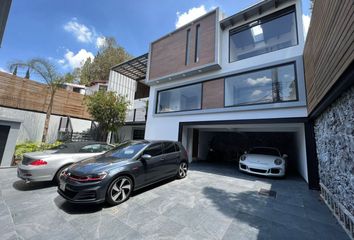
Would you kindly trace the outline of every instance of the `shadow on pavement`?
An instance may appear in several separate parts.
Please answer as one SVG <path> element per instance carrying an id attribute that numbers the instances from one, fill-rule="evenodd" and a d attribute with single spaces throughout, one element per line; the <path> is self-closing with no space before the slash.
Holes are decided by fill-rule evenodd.
<path id="1" fill-rule="evenodd" d="M 26 183 L 26 182 L 22 180 L 18 180 L 14 182 L 12 186 L 17 190 L 22 191 L 29 191 L 42 189 L 57 186 L 52 182 L 32 182 Z"/>
<path id="2" fill-rule="evenodd" d="M 65 200 L 65 199 L 58 195 L 54 200 L 55 205 L 60 209 L 69 214 L 87 214 L 96 212 L 100 211 L 104 208 L 110 207 L 108 206 L 110 205 L 102 204 L 82 204 L 84 203 L 77 204 L 71 203 Z"/>

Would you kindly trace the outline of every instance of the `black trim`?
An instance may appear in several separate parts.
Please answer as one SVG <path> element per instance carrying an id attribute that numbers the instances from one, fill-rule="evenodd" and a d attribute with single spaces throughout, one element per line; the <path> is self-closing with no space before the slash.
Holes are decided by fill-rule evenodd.
<path id="1" fill-rule="evenodd" d="M 203 89 L 203 82 L 199 82 L 197 83 L 193 83 L 180 86 L 169 88 L 157 91 L 157 95 L 155 107 L 155 113 L 158 114 L 174 113 L 179 112 L 186 112 L 190 111 L 201 110 L 202 108 Z M 160 96 L 160 92 L 162 92 L 176 89 L 190 86 L 194 86 L 192 85 L 200 85 L 201 87 L 201 91 L 200 108 L 191 109 L 185 110 L 172 111 L 166 112 L 158 112 L 158 104 Z"/>
<path id="2" fill-rule="evenodd" d="M 257 25 L 263 24 L 292 13 L 294 13 L 295 18 L 296 38 L 296 44 L 291 46 L 297 46 L 299 43 L 299 37 L 297 19 L 296 13 L 296 9 L 295 4 L 291 6 L 263 17 L 256 19 L 258 20 L 251 21 L 240 26 L 233 28 L 229 30 L 228 45 L 228 62 L 231 63 L 238 61 L 239 61 L 250 58 L 250 57 L 231 61 L 230 52 L 230 46 L 231 42 L 230 40 L 231 36 L 240 32 L 248 29 Z M 276 50 L 260 54 L 251 57 L 253 57 L 259 56 L 261 55 L 280 50 L 285 48 L 281 48 Z"/>
<path id="3" fill-rule="evenodd" d="M 186 34 L 186 41 L 185 56 L 185 65 L 187 66 L 189 63 L 190 47 L 190 34 L 191 30 L 189 29 L 187 29 Z"/>
<path id="4" fill-rule="evenodd" d="M 305 122 L 305 130 L 306 148 L 307 166 L 308 176 L 308 180 L 309 188 L 314 190 L 318 190 L 320 189 L 319 180 L 319 171 L 318 164 L 317 151 L 314 129 L 314 123 L 311 121 L 307 121 L 309 122 Z"/>
<path id="5" fill-rule="evenodd" d="M 288 62 L 270 66 L 265 67 L 256 69 L 252 69 L 252 70 L 227 76 L 228 77 L 224 77 L 224 108 L 235 107 L 249 106 L 256 105 L 272 104 L 277 103 L 282 103 L 295 102 L 299 101 L 298 84 L 298 75 L 297 70 L 296 61 L 290 61 L 292 62 Z M 278 101 L 266 102 L 256 103 L 229 105 L 226 106 L 225 101 L 226 103 L 226 93 L 225 95 L 226 89 L 226 80 L 229 78 L 233 77 L 252 73 L 265 70 L 276 68 L 284 66 L 288 66 L 286 65 L 293 65 L 294 67 L 296 94 L 296 99 L 294 100 L 282 101 Z"/>
<path id="6" fill-rule="evenodd" d="M 195 33 L 195 47 L 194 45 L 195 49 L 194 60 L 195 63 L 199 62 L 199 41 L 200 35 L 199 37 L 200 33 L 200 24 L 197 24 L 195 30 L 196 28 Z"/>

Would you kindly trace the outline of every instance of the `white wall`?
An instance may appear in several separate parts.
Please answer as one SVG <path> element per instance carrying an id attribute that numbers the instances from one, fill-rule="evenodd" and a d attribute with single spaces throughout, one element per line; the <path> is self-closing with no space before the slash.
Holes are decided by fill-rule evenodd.
<path id="1" fill-rule="evenodd" d="M 112 91 L 115 92 L 120 95 L 128 97 L 127 98 L 127 99 L 130 103 L 130 104 L 129 108 L 133 108 L 135 94 L 137 82 L 134 80 L 114 71 L 110 71 L 108 86 L 108 91 Z"/>
<path id="2" fill-rule="evenodd" d="M 297 144 L 298 154 L 297 168 L 301 176 L 304 178 L 307 183 L 308 181 L 308 176 L 307 161 L 306 146 L 306 142 L 304 126 L 302 126 L 296 134 L 296 140 Z"/>
<path id="3" fill-rule="evenodd" d="M 73 132 L 81 132 L 88 131 L 91 127 L 91 121 L 89 120 L 80 119 L 71 117 L 70 119 L 72 124 Z"/>

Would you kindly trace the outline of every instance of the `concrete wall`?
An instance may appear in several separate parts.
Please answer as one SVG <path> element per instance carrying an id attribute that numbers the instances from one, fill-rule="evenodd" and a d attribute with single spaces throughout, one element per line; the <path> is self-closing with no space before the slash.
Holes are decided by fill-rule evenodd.
<path id="1" fill-rule="evenodd" d="M 7 119 L 3 117 L 0 117 L 0 125 L 9 126 L 10 126 L 10 130 L 7 139 L 3 155 L 1 161 L 1 166 L 10 166 L 12 161 L 13 154 L 15 150 L 16 142 L 17 139 L 20 131 L 21 124 L 21 120 L 15 119 Z"/>
<path id="2" fill-rule="evenodd" d="M 319 170 L 320 180 L 341 204 L 348 209 L 351 214 L 354 215 L 354 203 L 353 199 L 354 193 L 354 111 L 354 86 L 348 90 L 338 99 L 323 113 L 315 120 L 315 133 L 317 149 L 317 154 L 319 162 Z"/>
<path id="3" fill-rule="evenodd" d="M 22 123 L 18 135 L 16 142 L 20 143 L 28 141 L 41 142 L 44 126 L 45 118 L 45 114 L 36 112 L 15 109 L 9 108 L 0 107 L 0 117 L 3 117 L 11 119 L 19 119 Z M 52 142 L 56 141 L 58 134 L 59 125 L 61 116 L 53 115 L 52 114 L 49 124 L 47 142 Z M 82 132 L 90 129 L 91 125 L 91 121 L 87 120 L 79 119 L 75 118 L 71 118 L 72 127 L 74 132 Z"/>

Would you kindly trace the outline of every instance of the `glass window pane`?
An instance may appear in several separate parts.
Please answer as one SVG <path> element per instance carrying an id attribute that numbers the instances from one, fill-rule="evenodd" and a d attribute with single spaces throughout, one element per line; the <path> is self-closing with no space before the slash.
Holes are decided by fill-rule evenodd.
<path id="1" fill-rule="evenodd" d="M 156 143 L 154 144 L 153 144 L 147 148 L 144 152 L 144 154 L 148 154 L 152 156 L 153 157 L 157 156 L 162 155 L 163 151 L 162 144 L 160 143 Z"/>
<path id="2" fill-rule="evenodd" d="M 158 103 L 157 112 L 159 113 L 180 111 L 201 109 L 201 84 L 197 84 L 173 89 L 158 92 Z"/>
<path id="3" fill-rule="evenodd" d="M 172 153 L 176 151 L 175 148 L 174 143 L 172 142 L 165 142 L 164 145 L 164 152 L 165 154 Z"/>
<path id="4" fill-rule="evenodd" d="M 269 21 L 263 20 L 262 19 L 255 25 L 251 26 L 245 30 L 237 31 L 234 33 L 230 33 L 230 62 L 231 62 L 247 58 L 274 51 L 292 46 L 297 45 L 297 37 L 296 24 L 295 11 Z"/>
<path id="5" fill-rule="evenodd" d="M 297 94 L 295 74 L 295 68 L 294 64 L 286 65 L 248 73 L 226 78 L 225 83 L 225 106 L 246 105 L 252 104 L 267 103 L 297 100 Z"/>

